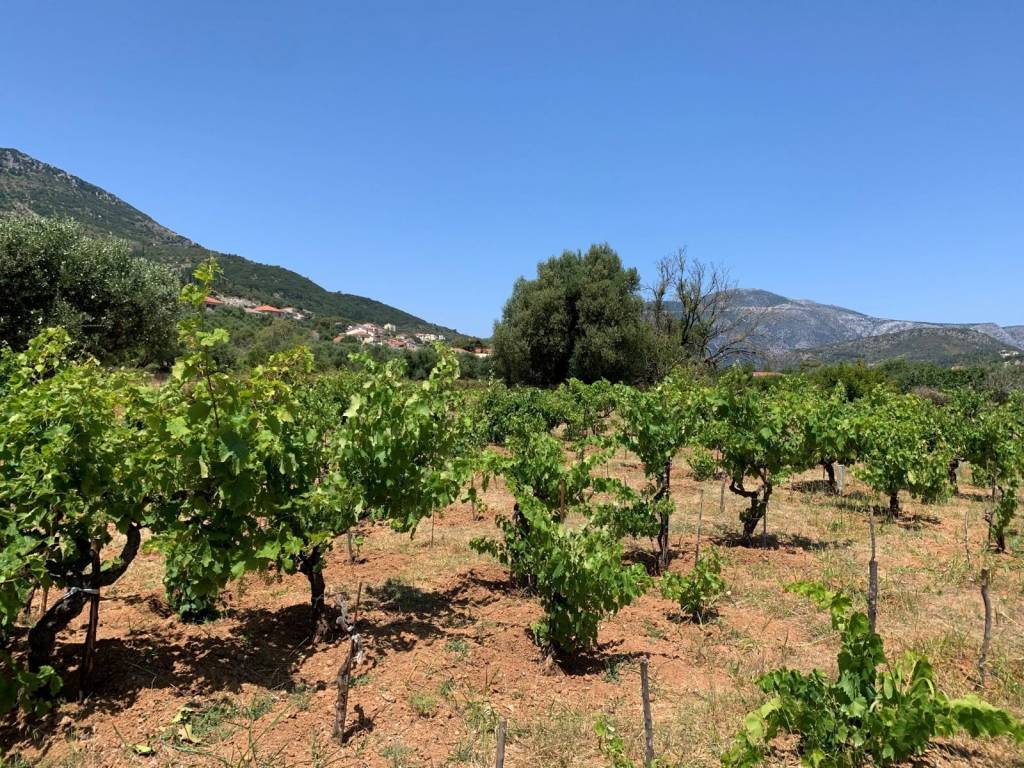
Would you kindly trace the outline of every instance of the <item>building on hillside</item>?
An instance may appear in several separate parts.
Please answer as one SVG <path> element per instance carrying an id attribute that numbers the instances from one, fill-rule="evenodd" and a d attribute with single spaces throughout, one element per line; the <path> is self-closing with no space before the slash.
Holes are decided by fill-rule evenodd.
<path id="1" fill-rule="evenodd" d="M 443 341 L 445 337 L 440 334 L 420 332 L 415 334 L 415 337 L 422 343 L 432 343 L 438 341 Z"/>
<path id="2" fill-rule="evenodd" d="M 390 323 L 386 323 L 383 327 L 384 332 L 392 334 L 396 333 L 397 329 L 395 325 Z"/>
<path id="3" fill-rule="evenodd" d="M 258 314 L 276 317 L 283 317 L 285 313 L 283 310 L 268 304 L 263 304 L 247 310 L 247 311 L 254 314 Z"/>
<path id="4" fill-rule="evenodd" d="M 208 295 L 204 299 L 203 304 L 206 309 L 213 309 L 224 305 L 224 301 L 216 297 Z"/>

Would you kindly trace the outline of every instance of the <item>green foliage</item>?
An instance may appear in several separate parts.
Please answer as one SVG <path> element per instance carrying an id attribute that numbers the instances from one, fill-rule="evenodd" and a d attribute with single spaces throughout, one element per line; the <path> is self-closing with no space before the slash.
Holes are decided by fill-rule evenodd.
<path id="1" fill-rule="evenodd" d="M 818 606 L 829 611 L 833 627 L 841 633 L 841 648 L 838 658 L 839 675 L 834 681 L 818 670 L 806 674 L 784 668 L 761 677 L 757 684 L 772 698 L 748 716 L 732 747 L 722 757 L 723 767 L 738 768 L 760 764 L 769 743 L 781 733 L 796 735 L 802 764 L 811 768 L 853 768 L 869 764 L 886 766 L 902 763 L 924 751 L 935 736 L 950 736 L 962 731 L 974 736 L 1008 736 L 1024 742 L 1024 725 L 1007 713 L 973 696 L 951 700 L 935 688 L 932 668 L 925 658 L 909 653 L 900 661 L 887 660 L 881 638 L 870 630 L 866 614 L 851 611 L 850 599 L 816 584 L 803 582 L 792 585 L 787 589 L 811 598 Z"/>
<path id="2" fill-rule="evenodd" d="M 651 579 L 640 565 L 622 566 L 622 545 L 608 530 L 600 526 L 586 525 L 578 529 L 571 529 L 554 519 L 543 505 L 532 498 L 520 498 L 517 513 L 521 520 L 499 517 L 496 522 L 503 534 L 502 541 L 477 541 L 472 544 L 477 550 L 491 553 L 510 568 L 515 576 L 528 577 L 534 587 L 545 613 L 544 617 L 532 626 L 538 644 L 572 655 L 595 647 L 600 622 L 634 600 L 650 586 Z"/>
<path id="3" fill-rule="evenodd" d="M 88 574 L 93 546 L 101 547 L 112 539 L 112 529 L 124 532 L 141 524 L 143 477 L 130 459 L 132 435 L 119 411 L 118 389 L 126 384 L 121 377 L 108 375 L 93 359 L 77 361 L 70 356 L 71 339 L 63 329 L 48 329 L 29 342 L 25 352 L 0 354 L 5 375 L 0 403 L 0 636 L 6 640 L 32 591 L 53 586 L 67 591 L 98 588 L 97 577 L 108 585 L 120 575 L 117 562 L 104 564 L 102 574 Z M 5 652 L 0 655 L 0 711 L 19 705 L 35 710 L 31 695 L 40 690 L 57 691 L 61 681 L 49 664 L 50 645 L 33 630 L 28 637 L 34 652 L 28 669 Z M 54 634 L 76 615 L 84 603 L 68 595 L 68 604 L 79 607 L 62 622 L 52 624 Z M 49 613 L 39 624 L 40 631 L 50 626 Z"/>
<path id="4" fill-rule="evenodd" d="M 491 382 L 474 404 L 474 420 L 484 442 L 502 445 L 512 436 L 549 432 L 565 420 L 564 402 L 555 392 L 531 387 L 510 388 L 500 382 Z"/>
<path id="5" fill-rule="evenodd" d="M 538 265 L 537 278 L 533 280 L 518 279 L 494 333 L 494 357 L 496 373 L 508 382 L 550 386 L 575 378 L 589 383 L 603 378 L 613 382 L 640 380 L 644 374 L 644 361 L 652 339 L 651 329 L 643 319 L 644 304 L 639 294 L 640 280 L 636 269 L 624 269 L 618 255 L 607 245 L 593 245 L 586 253 L 569 251 Z"/>
<path id="6" fill-rule="evenodd" d="M 556 395 L 560 418 L 566 424 L 565 437 L 570 440 L 581 441 L 599 434 L 604 424 L 616 405 L 616 389 L 607 381 L 602 379 L 590 384 L 586 384 L 577 379 L 573 378 L 559 386 Z"/>
<path id="7" fill-rule="evenodd" d="M 719 449 L 721 467 L 731 480 L 730 490 L 750 500 L 750 507 L 741 514 L 744 534 L 749 537 L 767 511 L 770 496 L 774 486 L 790 474 L 808 468 L 807 428 L 808 408 L 808 387 L 799 380 L 789 378 L 769 388 L 756 387 L 747 372 L 734 369 L 721 378 L 710 396 L 712 418 L 704 432 L 705 447 Z M 754 478 L 761 484 L 757 489 L 746 489 L 746 478 Z"/>
<path id="8" fill-rule="evenodd" d="M 891 514 L 899 513 L 898 493 L 906 492 L 927 502 L 935 502 L 947 497 L 950 491 L 948 472 L 953 453 L 946 440 L 936 406 L 913 395 L 894 394 L 883 390 L 878 390 L 857 403 L 856 429 L 863 465 L 856 471 L 860 478 L 875 490 L 889 496 Z"/>
<path id="9" fill-rule="evenodd" d="M 999 491 L 996 507 L 990 515 L 990 526 L 996 549 L 1005 550 L 1005 533 L 1018 508 L 1018 496 L 1024 474 L 1024 392 L 1011 394 L 1008 400 L 998 405 L 989 403 L 980 404 L 970 401 L 964 407 L 962 395 L 958 400 L 961 407 L 954 407 L 949 419 L 961 441 L 962 456 L 970 462 L 976 484 L 986 483 Z"/>
<path id="10" fill-rule="evenodd" d="M 645 474 L 651 481 L 660 481 L 667 465 L 671 462 L 678 451 L 687 444 L 702 427 L 703 408 L 701 401 L 701 392 L 684 372 L 677 371 L 654 388 L 646 391 L 624 386 L 616 387 L 616 411 L 621 420 L 621 426 L 615 435 L 619 444 L 636 455 L 643 465 Z"/>
<path id="11" fill-rule="evenodd" d="M 718 462 L 714 455 L 706 448 L 702 446 L 697 446 L 691 450 L 687 460 L 694 478 L 697 482 L 702 482 L 713 479 L 716 475 L 718 470 Z"/>
<path id="12" fill-rule="evenodd" d="M 888 384 L 888 380 L 884 371 L 876 367 L 868 367 L 862 361 L 851 363 L 840 363 L 815 367 L 806 371 L 808 380 L 819 387 L 823 393 L 834 393 L 840 385 L 847 400 L 853 401 L 862 398 L 877 388 Z"/>
<path id="13" fill-rule="evenodd" d="M 21 351 L 30 339 L 47 327 L 64 326 L 80 349 L 106 362 L 167 363 L 173 356 L 178 282 L 173 273 L 161 266 L 132 257 L 125 241 L 87 238 L 81 226 L 69 220 L 51 220 L 36 218 L 0 218 L 0 283 L 4 288 L 4 300 L 0 306 L 0 343 Z"/>
<path id="14" fill-rule="evenodd" d="M 506 480 L 510 489 L 517 498 L 530 495 L 542 504 L 554 516 L 560 520 L 568 513 L 585 506 L 594 490 L 610 490 L 613 484 L 593 475 L 593 469 L 607 459 L 607 452 L 598 452 L 566 465 L 564 447 L 558 439 L 544 432 L 513 437 L 508 443 L 509 455 L 496 462 L 495 468 Z"/>
<path id="15" fill-rule="evenodd" d="M 193 311 L 182 321 L 179 334 L 185 354 L 174 365 L 170 379 L 157 390 L 139 390 L 137 406 L 145 421 L 144 442 L 139 457 L 152 484 L 155 501 L 154 542 L 166 556 L 165 582 L 172 605 L 184 616 L 203 619 L 215 610 L 216 598 L 228 580 L 277 558 L 273 543 L 281 531 L 260 526 L 260 518 L 274 518 L 310 485 L 314 464 L 307 458 L 316 437 L 304 427 L 295 393 L 296 375 L 309 372 L 309 352 L 277 356 L 244 379 L 217 368 L 215 352 L 229 341 L 224 329 L 208 329 L 202 303 L 216 275 L 216 264 L 208 261 L 195 271 L 196 283 L 183 287 L 182 300 Z"/>
<path id="16" fill-rule="evenodd" d="M 659 550 L 659 565 L 663 570 L 668 564 L 668 530 L 670 517 L 675 508 L 670 493 L 670 471 L 675 455 L 702 430 L 707 409 L 704 393 L 686 372 L 678 370 L 668 376 L 655 388 L 645 391 L 621 385 L 615 389 L 616 409 L 621 425 L 613 437 L 618 444 L 635 454 L 641 461 L 648 484 L 641 496 L 640 503 L 633 506 L 634 511 L 649 510 L 655 517 L 650 524 L 658 536 Z M 635 536 L 641 531 L 633 530 Z"/>
<path id="17" fill-rule="evenodd" d="M 807 391 L 805 447 L 807 454 L 803 462 L 805 466 L 823 465 L 829 472 L 830 480 L 834 483 L 833 466 L 837 463 L 845 465 L 853 465 L 860 459 L 861 447 L 855 408 L 848 398 L 848 394 L 843 384 L 839 382 L 831 392 L 822 393 L 812 390 Z"/>
<path id="18" fill-rule="evenodd" d="M 365 355 L 355 357 L 358 365 L 351 397 L 342 422 L 332 439 L 333 462 L 357 495 L 357 511 L 367 511 L 376 517 L 389 520 L 396 530 L 413 531 L 420 520 L 455 500 L 474 468 L 475 456 L 469 436 L 473 427 L 471 418 L 461 406 L 462 398 L 456 386 L 459 368 L 454 352 L 438 346 L 438 362 L 426 381 L 410 385 L 404 377 L 401 361 L 379 364 Z"/>
<path id="19" fill-rule="evenodd" d="M 727 592 L 725 580 L 721 575 L 721 560 L 717 549 L 710 548 L 687 576 L 671 572 L 665 574 L 661 580 L 661 593 L 664 597 L 676 601 L 684 613 L 696 621 L 703 622 L 714 616 L 717 604 Z"/>

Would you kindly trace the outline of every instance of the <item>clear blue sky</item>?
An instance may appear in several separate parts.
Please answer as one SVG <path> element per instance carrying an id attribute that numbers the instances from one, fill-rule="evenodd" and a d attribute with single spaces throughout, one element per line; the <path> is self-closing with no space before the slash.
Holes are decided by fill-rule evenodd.
<path id="1" fill-rule="evenodd" d="M 844 305 L 874 314 L 926 320 L 1024 323 L 1024 2 L 912 2 L 489 3 L 481 2 L 133 2 L 7 0 L 0 29 L 0 145 L 13 146 L 109 189 L 171 228 L 213 248 L 296 269 L 330 289 L 367 295 L 468 332 L 488 334 L 515 279 L 552 254 L 606 240 L 647 277 L 655 259 L 685 244 L 695 257 L 726 264 L 741 285 Z"/>

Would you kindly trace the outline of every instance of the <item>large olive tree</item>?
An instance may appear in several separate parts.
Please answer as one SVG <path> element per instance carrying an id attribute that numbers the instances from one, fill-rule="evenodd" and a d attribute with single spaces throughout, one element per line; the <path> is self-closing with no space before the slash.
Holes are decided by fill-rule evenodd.
<path id="1" fill-rule="evenodd" d="M 0 304 L 0 344 L 20 351 L 45 327 L 63 326 L 81 349 L 106 362 L 163 363 L 173 359 L 176 335 L 178 280 L 168 268 L 130 256 L 130 246 L 124 241 L 86 236 L 81 226 L 73 221 L 26 217 L 0 218 L 0 284 L 3 288 Z"/>
<path id="2" fill-rule="evenodd" d="M 593 245 L 587 252 L 567 251 L 538 265 L 536 280 L 519 278 L 494 332 L 494 359 L 496 372 L 508 382 L 538 385 L 553 385 L 574 377 L 588 383 L 601 379 L 632 382 L 643 378 L 652 338 L 651 328 L 644 320 L 644 304 L 640 294 L 640 278 L 636 270 L 624 268 L 618 254 L 607 244 Z"/>

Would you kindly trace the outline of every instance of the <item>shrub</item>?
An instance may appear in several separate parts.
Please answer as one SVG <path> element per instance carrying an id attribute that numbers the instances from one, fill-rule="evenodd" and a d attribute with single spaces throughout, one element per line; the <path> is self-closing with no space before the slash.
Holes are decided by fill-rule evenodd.
<path id="1" fill-rule="evenodd" d="M 850 598 L 816 583 L 797 582 L 786 589 L 810 598 L 830 612 L 832 627 L 841 633 L 841 648 L 838 658 L 839 677 L 833 681 L 817 669 L 808 674 L 781 668 L 762 677 L 757 684 L 773 698 L 749 715 L 730 750 L 721 757 L 726 768 L 744 768 L 761 763 L 768 745 L 780 732 L 796 735 L 802 764 L 815 768 L 851 768 L 868 764 L 886 766 L 900 763 L 923 752 L 935 736 L 948 736 L 962 731 L 974 736 L 1008 736 L 1024 742 L 1024 725 L 1009 714 L 973 696 L 950 700 L 935 688 L 932 668 L 927 659 L 908 652 L 902 661 L 893 662 L 885 656 L 882 639 L 870 629 L 866 614 L 852 611 Z"/>
<path id="2" fill-rule="evenodd" d="M 661 579 L 661 592 L 664 597 L 677 601 L 682 611 L 696 621 L 702 622 L 714 615 L 717 604 L 726 593 L 726 584 L 721 575 L 721 561 L 717 550 L 713 548 L 706 552 L 703 558 L 697 563 L 689 574 L 668 573 Z"/>

